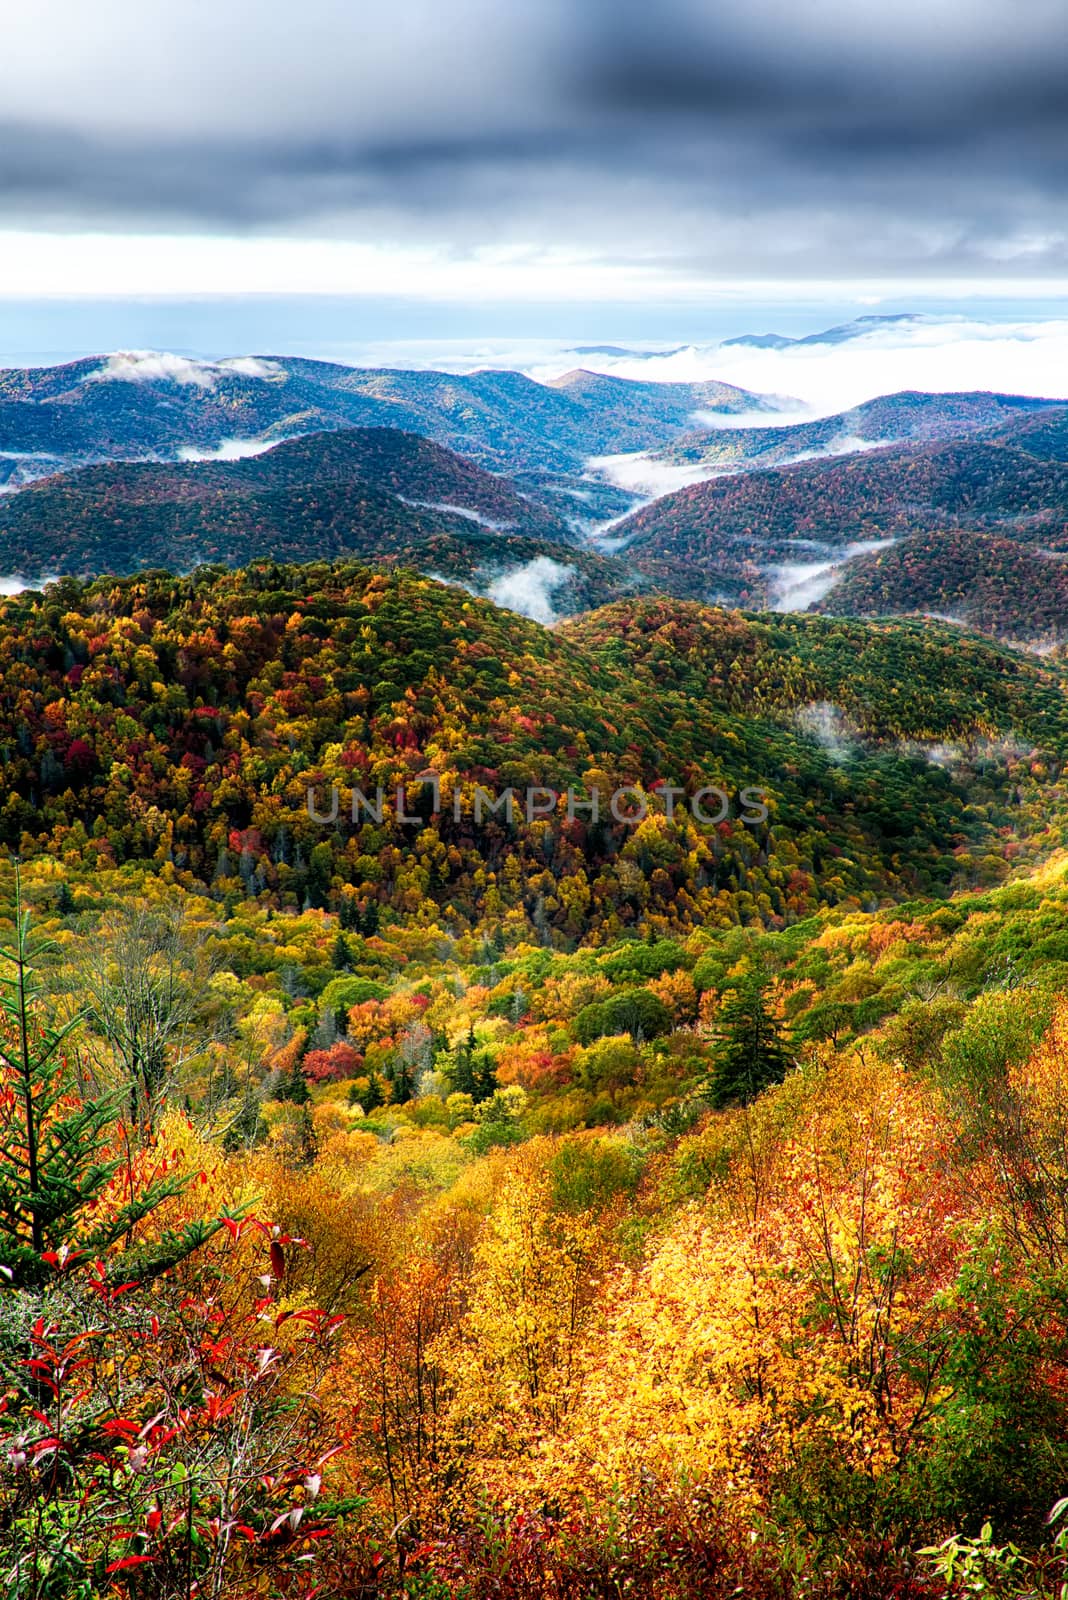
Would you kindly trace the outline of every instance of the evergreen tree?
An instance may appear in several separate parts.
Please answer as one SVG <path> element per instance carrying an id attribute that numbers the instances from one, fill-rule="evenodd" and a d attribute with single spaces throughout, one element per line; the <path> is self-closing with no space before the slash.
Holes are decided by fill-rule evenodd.
<path id="1" fill-rule="evenodd" d="M 277 1092 L 276 1099 L 298 1105 L 306 1105 L 311 1097 L 301 1063 L 297 1061 L 290 1069 L 283 1078 Z"/>
<path id="2" fill-rule="evenodd" d="M 366 1116 L 385 1103 L 382 1082 L 375 1070 L 371 1069 L 366 1081 L 367 1085 L 366 1089 L 361 1089 L 357 1082 L 353 1082 L 348 1092 L 348 1102 L 350 1106 L 359 1106 Z"/>
<path id="3" fill-rule="evenodd" d="M 719 1013 L 713 1062 L 708 1087 L 709 1100 L 717 1108 L 748 1104 L 770 1085 L 782 1081 L 792 1064 L 792 1058 L 766 1002 L 768 978 L 761 970 L 753 969 L 727 992 Z"/>
<path id="4" fill-rule="evenodd" d="M 224 1148 L 231 1152 L 250 1150 L 267 1138 L 268 1126 L 262 1115 L 259 1099 L 250 1084 L 244 1092 L 238 1110 L 225 1135 Z"/>
<path id="5" fill-rule="evenodd" d="M 467 1036 L 456 1047 L 455 1060 L 451 1075 L 453 1092 L 466 1093 L 475 1096 L 475 1080 L 473 1059 L 475 1040 L 473 1025 L 469 1029 Z"/>
<path id="6" fill-rule="evenodd" d="M 48 1258 L 66 1250 L 99 1255 L 130 1237 L 137 1224 L 184 1186 L 176 1179 L 149 1186 L 113 1209 L 100 1204 L 124 1157 L 116 1151 L 121 1095 L 85 1099 L 69 1049 L 70 1037 L 83 1020 L 80 1014 L 58 1027 L 47 1014 L 38 966 L 49 951 L 48 943 L 31 938 L 29 914 L 23 910 L 20 880 L 16 872 L 14 942 L 0 948 L 0 1285 L 27 1289 L 50 1279 L 54 1269 Z M 215 1228 L 196 1224 L 179 1235 L 167 1233 L 148 1250 L 126 1250 L 119 1270 L 129 1279 L 155 1275 L 193 1252 Z"/>
<path id="7" fill-rule="evenodd" d="M 311 1107 L 306 1105 L 299 1108 L 297 1130 L 299 1142 L 298 1158 L 301 1165 L 312 1165 L 318 1152 L 318 1142 Z"/>
<path id="8" fill-rule="evenodd" d="M 331 964 L 333 968 L 342 971 L 349 970 L 352 965 L 352 952 L 348 941 L 343 932 L 339 932 L 333 944 L 331 952 Z"/>
<path id="9" fill-rule="evenodd" d="M 399 1051 L 385 1072 L 392 1086 L 394 1103 L 401 1104 L 407 1102 L 412 1096 L 414 1088 L 414 1076 L 411 1065 Z"/>
<path id="10" fill-rule="evenodd" d="M 471 1093 L 476 1104 L 491 1099 L 499 1086 L 493 1058 L 488 1051 L 482 1050 L 472 1058 L 472 1073 L 473 1087 Z"/>

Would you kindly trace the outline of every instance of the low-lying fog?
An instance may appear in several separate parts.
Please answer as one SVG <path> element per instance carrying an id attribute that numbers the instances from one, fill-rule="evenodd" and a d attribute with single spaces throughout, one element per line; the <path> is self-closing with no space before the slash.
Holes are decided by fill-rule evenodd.
<path id="1" fill-rule="evenodd" d="M 854 557 L 876 550 L 889 549 L 896 541 L 892 539 L 853 542 L 843 547 L 831 557 L 815 561 L 785 563 L 767 566 L 763 569 L 768 580 L 770 609 L 781 612 L 803 611 L 826 596 L 840 579 L 845 564 Z"/>

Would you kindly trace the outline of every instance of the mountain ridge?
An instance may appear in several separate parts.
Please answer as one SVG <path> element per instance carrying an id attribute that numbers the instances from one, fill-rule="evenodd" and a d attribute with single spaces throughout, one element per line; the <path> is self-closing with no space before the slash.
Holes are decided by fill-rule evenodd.
<path id="1" fill-rule="evenodd" d="M 421 433 L 492 470 L 574 472 L 592 455 L 652 447 L 681 432 L 694 409 L 753 410 L 771 406 L 764 398 L 725 384 L 644 385 L 638 380 L 611 379 L 600 404 L 509 370 L 486 370 L 460 375 L 434 371 L 350 367 L 302 358 L 253 357 L 214 362 L 136 352 L 43 368 L 0 370 L 0 451 L 25 463 L 39 453 L 78 463 L 100 458 L 172 456 L 184 448 L 214 448 L 230 440 L 274 442 L 285 433 L 308 433 L 353 426 L 390 426 Z"/>

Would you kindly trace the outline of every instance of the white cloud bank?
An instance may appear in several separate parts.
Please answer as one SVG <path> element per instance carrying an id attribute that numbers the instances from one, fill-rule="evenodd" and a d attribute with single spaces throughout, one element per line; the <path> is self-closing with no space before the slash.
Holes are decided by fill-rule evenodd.
<path id="1" fill-rule="evenodd" d="M 406 505 L 419 509 L 425 509 L 441 513 L 455 515 L 472 522 L 491 531 L 500 533 L 508 531 L 514 527 L 515 523 L 504 523 L 490 519 L 478 511 L 458 504 L 447 502 L 436 502 L 409 498 L 399 494 L 395 497 Z"/>
<path id="2" fill-rule="evenodd" d="M 215 448 L 206 448 L 195 446 L 183 446 L 178 449 L 178 459 L 183 462 L 204 462 L 235 461 L 260 455 L 275 447 L 281 441 L 274 439 L 268 440 L 232 438 L 223 439 Z"/>
<path id="3" fill-rule="evenodd" d="M 546 556 L 540 556 L 505 574 L 490 584 L 485 595 L 497 605 L 517 612 L 543 625 L 549 625 L 558 619 L 552 597 L 571 577 L 573 569 Z"/>
<path id="4" fill-rule="evenodd" d="M 118 381 L 136 383 L 170 382 L 186 387 L 213 389 L 220 376 L 230 373 L 249 378 L 267 379 L 282 371 L 278 364 L 251 357 L 238 357 L 214 362 L 191 358 L 166 352 L 135 350 L 113 353 L 100 368 L 87 376 L 86 382 Z"/>
<path id="5" fill-rule="evenodd" d="M 808 408 L 808 416 L 830 415 L 879 396 L 904 390 L 939 392 L 985 390 L 1068 399 L 1068 320 L 999 322 L 932 316 L 874 326 L 842 342 L 797 344 L 778 350 L 726 344 L 690 345 L 664 354 L 584 355 L 583 364 L 595 371 L 644 380 L 693 381 L 714 378 L 760 393 L 797 396 Z M 566 351 L 555 361 L 540 361 L 529 375 L 546 379 L 561 375 L 574 360 Z M 797 420 L 753 416 L 753 424 Z"/>
<path id="6" fill-rule="evenodd" d="M 646 452 L 589 457 L 584 464 L 587 472 L 643 499 L 657 498 L 692 484 L 730 473 L 734 469 L 691 463 L 675 463 L 658 460 Z"/>
<path id="7" fill-rule="evenodd" d="M 801 707 L 796 714 L 796 721 L 801 731 L 814 739 L 833 762 L 842 763 L 849 759 L 856 749 L 856 740 L 852 726 L 844 711 L 832 702 L 820 701 Z"/>
<path id="8" fill-rule="evenodd" d="M 769 583 L 769 597 L 772 609 L 779 612 L 801 612 L 826 596 L 841 578 L 845 564 L 853 557 L 873 551 L 889 549 L 896 541 L 892 539 L 855 542 L 846 546 L 831 559 L 812 562 L 783 563 L 765 568 Z"/>
<path id="9" fill-rule="evenodd" d="M 42 590 L 47 583 L 58 581 L 58 575 L 50 574 L 30 581 L 18 575 L 0 577 L 0 597 L 14 597 L 30 588 Z"/>

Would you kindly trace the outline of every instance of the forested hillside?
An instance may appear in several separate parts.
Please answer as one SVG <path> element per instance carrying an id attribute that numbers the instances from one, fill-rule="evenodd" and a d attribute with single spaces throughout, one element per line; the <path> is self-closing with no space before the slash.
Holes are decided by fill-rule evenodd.
<path id="1" fill-rule="evenodd" d="M 753 471 L 693 485 L 655 501 L 619 525 L 618 536 L 629 539 L 633 556 L 685 557 L 714 575 L 720 562 L 744 557 L 758 562 L 770 548 L 772 560 L 782 543 L 814 540 L 829 546 L 955 527 L 1000 532 L 1022 541 L 1060 549 L 1068 526 L 1068 464 L 1062 459 L 1030 453 L 1014 434 L 997 443 L 978 440 L 874 450 L 838 460 L 819 460 L 773 470 Z"/>
<path id="2" fill-rule="evenodd" d="M 1068 751 L 1068 719 L 1058 677 L 1003 651 L 916 624 L 878 627 L 805 618 L 764 621 L 676 602 L 637 601 L 591 614 L 555 634 L 428 580 L 349 567 L 263 567 L 247 572 L 58 584 L 0 606 L 0 734 L 8 790 L 0 821 L 8 847 L 110 861 L 159 860 L 188 883 L 224 880 L 276 907 L 316 906 L 349 916 L 443 915 L 465 928 L 489 919 L 555 941 L 611 937 L 652 915 L 666 928 L 692 928 L 710 920 L 779 923 L 826 903 L 864 902 L 1000 877 L 1007 861 L 1001 830 L 1014 824 L 1013 852 L 1060 826 L 1048 786 Z M 308 789 L 326 811 L 331 786 L 405 791 L 416 807 L 429 805 L 424 770 L 440 778 L 443 814 L 416 832 L 392 816 L 323 828 L 307 815 Z M 473 785 L 603 792 L 600 817 L 567 816 L 563 799 L 547 818 L 471 821 Z M 754 828 L 736 806 L 711 829 L 683 811 L 670 819 L 656 795 L 662 785 L 766 790 L 770 822 Z M 636 784 L 648 798 L 650 817 L 637 828 L 606 813 L 613 789 Z"/>
<path id="3" fill-rule="evenodd" d="M 566 524 L 541 503 L 522 494 L 508 481 L 423 438 L 394 429 L 374 428 L 325 433 L 286 442 L 248 461 L 172 464 L 106 464 L 51 477 L 0 501 L 0 567 L 25 574 L 123 572 L 161 565 L 184 571 L 208 561 L 238 566 L 258 555 L 303 559 L 336 555 L 389 556 L 447 531 L 459 537 L 479 525 L 568 544 L 574 539 Z"/>
<path id="4" fill-rule="evenodd" d="M 881 550 L 855 555 L 843 568 L 839 580 L 816 608 L 830 614 L 864 617 L 924 613 L 955 620 L 975 630 L 1027 644 L 1056 645 L 1068 638 L 1068 574 L 1063 557 L 1043 554 L 1002 536 L 946 529 L 926 535 L 912 535 Z"/>
<path id="5" fill-rule="evenodd" d="M 658 597 L 616 603 L 549 630 L 407 570 L 265 564 L 59 583 L 0 602 L 0 960 L 14 981 L 0 988 L 0 1435 L 0 1560 L 39 1596 L 344 1600 L 580 1600 L 623 1593 L 643 1599 L 964 1600 L 957 1560 L 983 1564 L 993 1595 L 1050 1599 L 1067 1575 L 1063 1539 L 1045 1523 L 1067 1472 L 1063 1308 L 1068 703 L 1061 668 L 934 624 L 746 615 Z M 479 810 L 513 788 L 518 809 Z"/>

